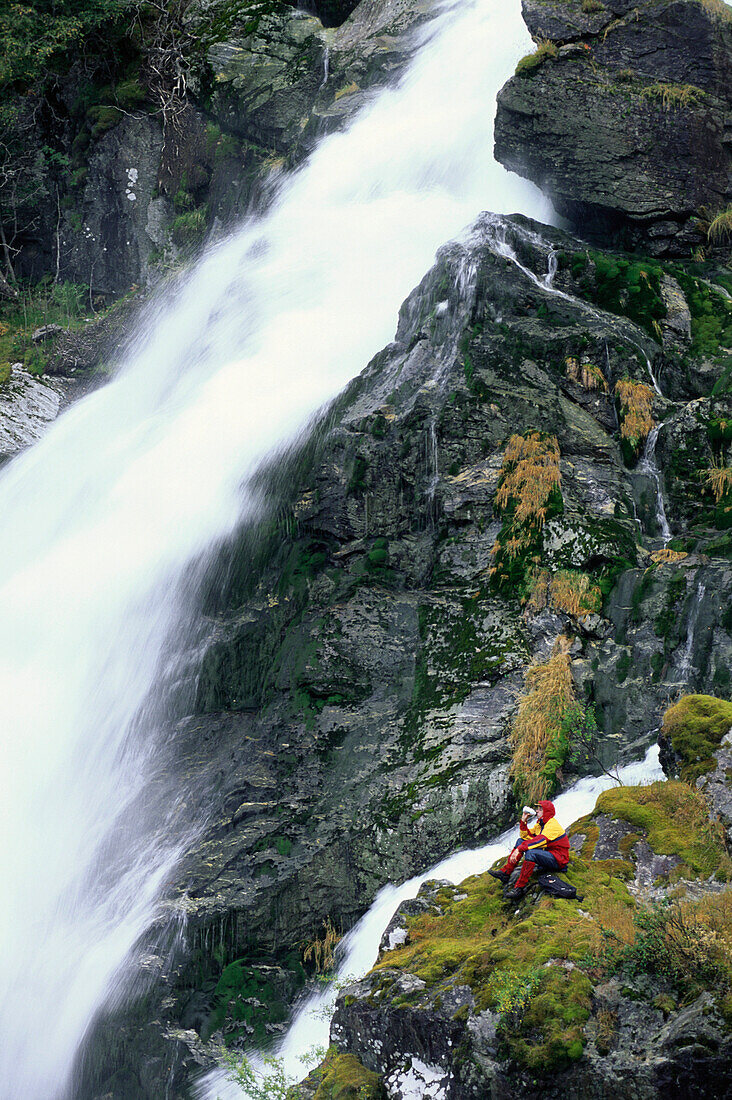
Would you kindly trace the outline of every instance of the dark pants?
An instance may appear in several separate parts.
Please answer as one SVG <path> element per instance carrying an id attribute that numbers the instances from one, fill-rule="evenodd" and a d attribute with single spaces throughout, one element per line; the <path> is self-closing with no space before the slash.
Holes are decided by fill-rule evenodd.
<path id="1" fill-rule="evenodd" d="M 565 868 L 561 866 L 555 856 L 551 853 L 542 849 L 534 849 L 526 852 L 524 857 L 526 862 L 534 862 L 537 866 L 543 870 L 552 871 L 563 871 Z"/>

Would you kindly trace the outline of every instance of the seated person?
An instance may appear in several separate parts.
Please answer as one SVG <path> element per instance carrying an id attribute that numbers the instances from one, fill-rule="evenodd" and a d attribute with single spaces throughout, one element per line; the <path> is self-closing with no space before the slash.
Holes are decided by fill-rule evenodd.
<path id="1" fill-rule="evenodd" d="M 569 840 L 566 833 L 555 817 L 555 808 L 552 802 L 544 800 L 539 803 L 539 817 L 536 825 L 530 827 L 528 820 L 530 813 L 529 808 L 525 807 L 519 824 L 520 830 L 520 839 L 514 848 L 504 867 L 498 871 L 488 871 L 492 876 L 507 885 L 511 873 L 523 858 L 524 864 L 514 888 L 506 891 L 505 897 L 512 900 L 521 898 L 525 893 L 530 878 L 538 864 L 541 869 L 547 871 L 561 871 L 566 869 L 569 859 Z"/>

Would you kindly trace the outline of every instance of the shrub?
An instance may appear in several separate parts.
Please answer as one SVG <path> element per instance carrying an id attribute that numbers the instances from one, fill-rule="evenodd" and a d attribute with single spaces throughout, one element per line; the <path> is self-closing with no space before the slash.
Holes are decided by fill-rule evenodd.
<path id="1" fill-rule="evenodd" d="M 660 82 L 647 86 L 641 90 L 640 94 L 643 98 L 660 101 L 665 110 L 696 106 L 703 102 L 705 97 L 703 91 L 698 87 L 687 84 L 665 83 Z"/>
<path id="2" fill-rule="evenodd" d="M 577 619 L 582 619 L 589 615 L 600 611 L 602 604 L 602 594 L 600 588 L 591 581 L 590 577 L 580 571 L 566 570 L 560 570 L 551 579 L 549 603 L 553 610 L 563 611 Z"/>
<path id="3" fill-rule="evenodd" d="M 715 766 L 714 754 L 724 736 L 732 727 L 732 703 L 712 696 L 691 694 L 683 697 L 665 712 L 662 724 L 662 732 L 670 741 L 673 749 L 682 759 L 680 771 L 681 777 L 691 783 Z"/>
<path id="4" fill-rule="evenodd" d="M 503 461 L 500 481 L 496 496 L 496 502 L 501 511 L 513 507 L 514 518 L 519 524 L 538 527 L 542 527 L 547 517 L 548 507 L 552 492 L 561 487 L 561 476 L 559 466 L 560 450 L 555 436 L 544 436 L 538 432 L 531 432 L 524 437 L 517 435 L 511 436 Z"/>
<path id="5" fill-rule="evenodd" d="M 586 14 L 597 13 L 605 10 L 604 4 L 599 1 L 601 0 L 582 0 L 582 11 Z"/>
<path id="6" fill-rule="evenodd" d="M 571 380 L 581 385 L 587 390 L 591 391 L 600 390 L 604 393 L 608 393 L 608 384 L 601 369 L 588 362 L 579 362 L 575 357 L 568 357 L 565 361 L 566 374 Z"/>
<path id="7" fill-rule="evenodd" d="M 560 733 L 563 714 L 574 699 L 574 688 L 571 673 L 571 661 L 560 642 L 558 650 L 547 662 L 531 664 L 525 674 L 525 692 L 520 698 L 510 735 L 512 754 L 510 774 L 514 779 L 520 797 L 535 802 L 551 793 L 561 764 L 550 758 L 550 752 Z"/>
<path id="8" fill-rule="evenodd" d="M 517 75 L 522 74 L 527 75 L 531 73 L 547 60 L 556 58 L 558 54 L 557 46 L 552 42 L 548 40 L 541 40 L 537 45 L 536 50 L 520 59 L 516 67 L 515 74 Z"/>
<path id="9" fill-rule="evenodd" d="M 611 972 L 622 972 L 632 978 L 642 974 L 648 974 L 663 980 L 678 993 L 687 995 L 701 986 L 711 986 L 723 990 L 729 988 L 732 975 L 732 942 L 729 925 L 732 908 L 727 897 L 721 905 L 712 906 L 666 900 L 639 908 L 634 916 L 634 937 L 630 943 L 622 944 L 609 932 L 603 966 Z"/>
<path id="10" fill-rule="evenodd" d="M 496 971 L 488 983 L 488 987 L 496 1009 L 500 1017 L 500 1026 L 505 1029 L 512 1026 L 518 1017 L 522 1015 L 542 981 L 543 969 L 539 967 L 533 967 L 526 971 L 520 972 L 513 969 L 503 969 Z"/>
<path id="11" fill-rule="evenodd" d="M 7 384 L 11 378 L 12 370 L 11 363 L 3 360 L 0 364 L 0 386 Z"/>
<path id="12" fill-rule="evenodd" d="M 534 430 L 525 436 L 511 435 L 504 455 L 496 498 L 496 507 L 504 513 L 504 523 L 492 550 L 493 563 L 489 572 L 499 585 L 514 582 L 525 583 L 531 555 L 539 548 L 542 528 L 547 518 L 562 511 L 560 456 L 557 438 Z"/>
<path id="13" fill-rule="evenodd" d="M 646 385 L 627 378 L 618 381 L 615 386 L 615 393 L 619 400 L 622 414 L 621 425 L 621 439 L 625 439 L 636 452 L 654 426 L 652 415 L 654 391 Z"/>
<path id="14" fill-rule="evenodd" d="M 334 950 L 341 937 L 337 932 L 329 916 L 323 922 L 321 931 L 315 938 L 303 947 L 303 962 L 313 964 L 317 974 L 326 973 L 333 969 L 334 959 Z"/>
<path id="15" fill-rule="evenodd" d="M 732 492 L 732 467 L 727 467 L 721 464 L 714 464 L 711 468 L 704 469 L 700 471 L 700 475 L 706 487 L 711 490 L 717 503 Z"/>
<path id="16" fill-rule="evenodd" d="M 181 245 L 192 244 L 201 240 L 205 233 L 207 208 L 203 206 L 194 210 L 190 210 L 179 215 L 174 221 L 171 228 L 172 237 L 176 244 Z"/>
<path id="17" fill-rule="evenodd" d="M 713 242 L 719 242 L 732 238 L 732 204 L 730 204 L 725 211 L 720 212 L 710 223 L 707 232 L 708 239 Z"/>

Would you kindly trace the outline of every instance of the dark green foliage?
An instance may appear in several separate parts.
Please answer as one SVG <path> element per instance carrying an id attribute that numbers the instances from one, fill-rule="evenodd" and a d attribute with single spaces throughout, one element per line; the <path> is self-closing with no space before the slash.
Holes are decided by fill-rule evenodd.
<path id="1" fill-rule="evenodd" d="M 666 316 L 666 308 L 660 291 L 663 269 L 657 262 L 650 260 L 632 260 L 592 251 L 585 253 L 573 254 L 565 265 L 571 267 L 573 277 L 578 280 L 578 289 L 583 296 L 604 309 L 633 320 L 651 336 L 658 338 L 658 321 Z"/>
<path id="2" fill-rule="evenodd" d="M 672 271 L 683 291 L 691 311 L 692 352 L 697 355 L 717 355 L 722 348 L 729 348 L 732 343 L 732 303 L 720 293 L 711 288 L 707 283 L 689 274 L 678 265 L 674 265 Z"/>
<path id="3" fill-rule="evenodd" d="M 366 484 L 365 480 L 368 469 L 368 460 L 362 456 L 357 455 L 354 460 L 348 484 L 347 491 L 348 495 L 359 495 L 366 491 Z"/>

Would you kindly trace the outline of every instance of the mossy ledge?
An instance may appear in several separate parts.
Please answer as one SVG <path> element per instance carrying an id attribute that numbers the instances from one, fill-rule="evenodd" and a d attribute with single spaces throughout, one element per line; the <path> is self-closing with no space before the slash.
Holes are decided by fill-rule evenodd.
<path id="1" fill-rule="evenodd" d="M 356 1055 L 367 1069 L 392 1083 L 418 1059 L 444 1080 L 444 1097 L 600 1095 L 605 1088 L 621 1097 L 658 1095 L 656 1082 L 667 1079 L 679 1095 L 696 1095 L 699 1087 L 720 1096 L 732 1086 L 732 943 L 729 932 L 732 909 L 732 864 L 721 828 L 702 793 L 684 781 L 674 780 L 641 787 L 617 787 L 601 794 L 593 811 L 570 827 L 572 855 L 566 878 L 577 887 L 579 901 L 552 900 L 533 887 L 521 901 L 507 906 L 498 883 L 487 874 L 476 875 L 455 886 L 444 881 L 425 883 L 416 902 L 405 903 L 396 913 L 389 930 L 403 929 L 401 936 L 384 937 L 378 962 L 365 978 L 340 993 L 330 1037 L 338 1050 Z M 705 1043 L 705 1058 L 694 1065 L 681 1051 Z M 684 1043 L 669 1042 L 669 1035 L 684 1033 Z M 405 940 L 392 950 L 388 943 Z"/>

